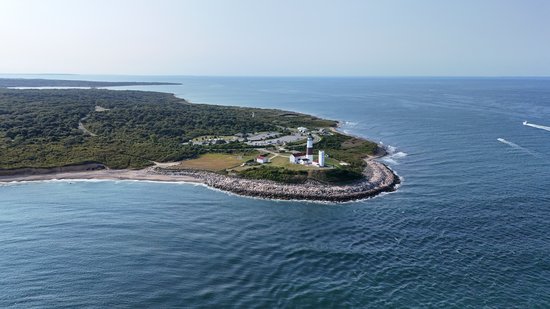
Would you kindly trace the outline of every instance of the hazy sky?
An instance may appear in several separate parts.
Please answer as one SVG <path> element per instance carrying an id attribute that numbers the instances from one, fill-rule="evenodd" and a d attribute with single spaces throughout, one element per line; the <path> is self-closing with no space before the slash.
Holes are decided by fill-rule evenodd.
<path id="1" fill-rule="evenodd" d="M 145 0 L 0 0 L 0 73 L 157 74 L 204 75 L 364 75 L 368 76 L 423 75 L 550 75 L 550 0 L 356 0 L 313 1 L 287 0 Z"/>

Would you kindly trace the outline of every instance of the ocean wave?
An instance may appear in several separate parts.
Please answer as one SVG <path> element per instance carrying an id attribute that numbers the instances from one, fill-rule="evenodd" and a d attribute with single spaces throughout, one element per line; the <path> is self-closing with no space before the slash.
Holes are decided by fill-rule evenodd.
<path id="1" fill-rule="evenodd" d="M 53 179 L 33 180 L 18 180 L 6 182 L 0 182 L 0 187 L 5 186 L 24 185 L 28 184 L 47 183 L 73 183 L 77 182 L 82 183 L 82 182 L 91 183 L 96 183 L 111 182 L 116 184 L 123 183 L 133 182 L 134 183 L 148 183 L 169 184 L 192 185 L 206 185 L 194 182 L 184 181 L 165 181 L 161 180 L 133 179 L 84 179 L 86 178 L 78 179 L 57 179 Z"/>
<path id="2" fill-rule="evenodd" d="M 5 182 L 0 182 L 0 186 L 26 185 L 27 184 L 48 183 L 62 183 L 83 182 L 103 182 L 112 181 L 114 180 L 102 179 L 59 179 L 53 178 L 53 179 L 31 180 L 17 180 Z"/>
<path id="3" fill-rule="evenodd" d="M 399 163 L 393 159 L 389 157 L 385 157 L 381 159 L 382 162 L 392 165 L 399 165 Z"/>
<path id="4" fill-rule="evenodd" d="M 81 183 L 85 182 L 90 183 L 97 183 L 110 182 L 115 184 L 130 183 L 153 183 L 162 184 L 185 185 L 191 185 L 196 187 L 200 187 L 220 193 L 231 196 L 256 200 L 279 202 L 280 203 L 295 203 L 297 202 L 311 204 L 336 205 L 342 205 L 354 203 L 361 201 L 375 198 L 380 195 L 386 195 L 383 193 L 392 193 L 390 192 L 382 192 L 374 196 L 360 199 L 342 202 L 309 200 L 303 199 L 286 199 L 264 198 L 260 197 L 236 194 L 232 192 L 223 190 L 209 186 L 203 183 L 180 181 L 166 181 L 150 180 L 128 179 L 49 179 L 47 180 L 28 180 L 20 181 L 0 182 L 0 187 L 24 185 L 43 183 L 67 183 L 69 184 L 77 182 Z"/>
<path id="5" fill-rule="evenodd" d="M 345 120 L 344 125 L 350 127 L 354 127 L 358 125 L 358 122 L 346 121 Z"/>
<path id="6" fill-rule="evenodd" d="M 382 161 L 389 164 L 394 165 L 398 165 L 400 164 L 398 160 L 403 158 L 407 156 L 408 154 L 402 151 L 398 151 L 397 147 L 389 145 L 385 145 L 387 146 L 383 146 L 384 148 L 388 154 L 380 160 Z"/>
<path id="7" fill-rule="evenodd" d="M 403 158 L 407 156 L 407 153 L 403 152 L 397 152 L 393 154 L 392 157 L 396 159 L 398 159 Z"/>
<path id="8" fill-rule="evenodd" d="M 388 146 L 385 146 L 385 148 L 388 153 L 389 155 L 390 153 L 390 155 L 395 153 L 397 149 L 396 147 L 390 145 L 386 145 Z"/>

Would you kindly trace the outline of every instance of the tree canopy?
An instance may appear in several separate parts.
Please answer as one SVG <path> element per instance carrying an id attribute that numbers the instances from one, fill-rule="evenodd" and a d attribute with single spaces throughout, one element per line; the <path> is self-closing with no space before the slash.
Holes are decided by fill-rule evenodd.
<path id="1" fill-rule="evenodd" d="M 112 168 L 139 168 L 150 165 L 152 161 L 169 161 L 190 158 L 207 151 L 228 151 L 232 148 L 242 148 L 241 144 L 210 146 L 208 150 L 200 146 L 188 145 L 183 143 L 193 138 L 205 135 L 224 135 L 271 130 L 283 130 L 287 127 L 305 126 L 310 128 L 335 126 L 336 122 L 302 114 L 279 110 L 198 104 L 193 104 L 167 93 L 94 89 L 25 89 L 0 89 L 0 168 L 37 167 L 49 167 L 90 162 L 100 162 Z M 86 133 L 79 124 L 95 136 Z"/>

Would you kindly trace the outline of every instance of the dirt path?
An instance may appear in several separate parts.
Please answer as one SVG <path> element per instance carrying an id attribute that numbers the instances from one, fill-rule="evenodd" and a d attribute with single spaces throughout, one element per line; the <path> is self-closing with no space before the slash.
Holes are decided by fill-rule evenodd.
<path id="1" fill-rule="evenodd" d="M 159 167 L 164 168 L 173 166 L 181 164 L 181 161 L 173 162 L 167 162 L 163 163 L 154 161 L 150 161 L 155 164 L 156 167 Z"/>
<path id="2" fill-rule="evenodd" d="M 80 122 L 79 120 L 78 127 L 78 129 L 82 131 L 84 132 L 82 133 L 92 136 L 96 136 L 98 135 L 86 129 L 83 124 L 82 121 L 85 120 L 86 116 L 85 118 L 82 118 Z"/>

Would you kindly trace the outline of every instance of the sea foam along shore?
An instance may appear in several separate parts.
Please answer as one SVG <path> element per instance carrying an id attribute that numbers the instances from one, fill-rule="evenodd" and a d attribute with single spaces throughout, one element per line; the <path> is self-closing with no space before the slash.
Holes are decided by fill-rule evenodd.
<path id="1" fill-rule="evenodd" d="M 210 187 L 240 195 L 269 199 L 322 201 L 335 202 L 343 202 L 357 200 L 372 197 L 383 192 L 394 191 L 400 180 L 398 176 L 385 165 L 372 159 L 366 159 L 365 179 L 345 185 L 330 185 L 309 181 L 303 184 L 285 184 L 267 180 L 253 180 L 227 176 L 205 171 L 173 169 L 168 166 L 155 166 L 140 170 L 117 170 L 107 169 L 103 165 L 94 163 L 46 169 L 28 169 L 4 170 L 0 172 L 0 182 L 36 181 L 58 179 L 92 179 L 115 180 L 149 180 L 153 181 L 201 183 Z"/>
<path id="2" fill-rule="evenodd" d="M 6 170 L 0 170 L 0 183 L 27 181 L 40 181 L 58 179 L 87 179 L 116 180 L 145 180 L 154 181 L 177 182 L 188 182 L 201 183 L 202 181 L 194 177 L 182 175 L 165 175 L 154 172 L 154 167 L 151 167 L 139 170 L 120 169 L 116 170 L 107 168 L 103 165 L 99 163 L 88 163 L 86 164 L 74 165 L 61 167 L 49 168 L 26 168 Z"/>

